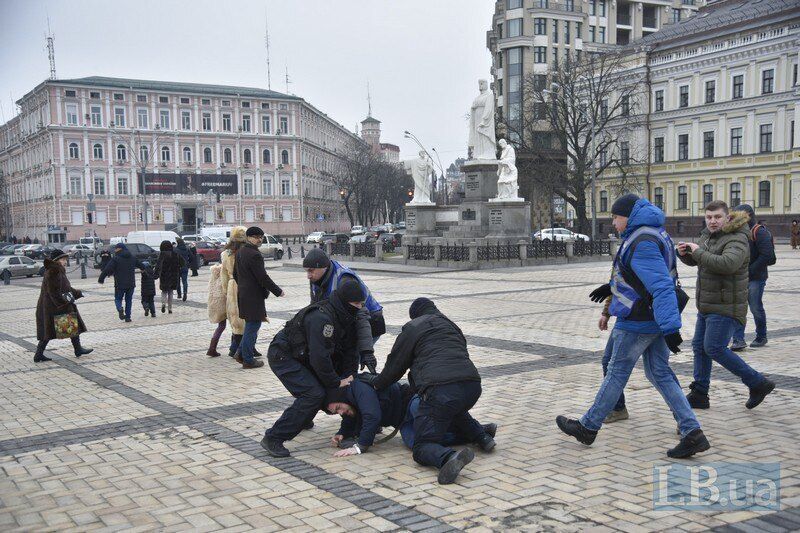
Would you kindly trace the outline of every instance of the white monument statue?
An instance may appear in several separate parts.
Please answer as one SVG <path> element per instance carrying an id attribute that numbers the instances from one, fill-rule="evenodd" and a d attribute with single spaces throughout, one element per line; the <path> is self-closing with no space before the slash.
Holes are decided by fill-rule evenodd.
<path id="1" fill-rule="evenodd" d="M 524 199 L 518 197 L 518 173 L 515 164 L 516 159 L 515 150 L 504 138 L 498 142 L 501 149 L 501 154 L 498 163 L 498 183 L 497 187 L 498 191 L 495 201 L 524 201 Z"/>
<path id="2" fill-rule="evenodd" d="M 413 198 L 408 205 L 434 205 L 431 199 L 431 173 L 434 168 L 432 161 L 427 155 L 425 151 L 419 151 L 419 158 L 413 160 L 407 163 L 407 167 L 410 166 L 411 171 L 414 184 L 414 194 Z"/>
<path id="3" fill-rule="evenodd" d="M 487 80 L 481 79 L 479 83 L 480 94 L 472 103 L 470 117 L 469 146 L 472 150 L 472 160 L 496 160 L 496 144 L 494 114 L 495 110 L 495 100 L 494 93 L 489 89 Z"/>

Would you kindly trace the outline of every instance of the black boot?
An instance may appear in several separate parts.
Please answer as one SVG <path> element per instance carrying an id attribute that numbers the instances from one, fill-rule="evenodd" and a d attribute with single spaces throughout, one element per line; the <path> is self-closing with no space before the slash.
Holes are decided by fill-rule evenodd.
<path id="1" fill-rule="evenodd" d="M 40 342 L 37 346 L 37 348 L 33 359 L 35 363 L 41 362 L 52 361 L 52 358 L 46 357 L 43 353 L 47 343 L 45 342 Z"/>
<path id="2" fill-rule="evenodd" d="M 750 388 L 750 396 L 746 404 L 746 409 L 752 409 L 759 405 L 763 401 L 765 397 L 773 391 L 775 387 L 775 383 L 765 377 L 764 379 L 759 385 Z"/>
<path id="3" fill-rule="evenodd" d="M 118 315 L 120 320 L 124 320 L 125 319 L 125 315 L 123 310 L 122 309 L 118 309 Z"/>
<path id="4" fill-rule="evenodd" d="M 690 405 L 694 409 L 710 409 L 710 402 L 708 394 L 702 392 L 698 390 L 697 384 L 693 382 L 690 386 L 690 393 L 685 396 Z"/>
<path id="5" fill-rule="evenodd" d="M 90 348 L 84 348 L 81 346 L 79 337 L 74 337 L 71 339 L 74 350 L 75 358 L 91 353 L 94 350 Z"/>
<path id="6" fill-rule="evenodd" d="M 556 422 L 559 428 L 565 433 L 576 438 L 580 442 L 586 445 L 591 445 L 596 438 L 598 432 L 590 430 L 584 427 L 578 420 L 570 419 L 562 415 L 556 417 Z"/>
<path id="7" fill-rule="evenodd" d="M 485 433 L 489 435 L 493 438 L 496 436 L 497 426 L 497 425 L 493 423 L 488 423 L 490 424 L 486 424 L 482 425 L 483 428 Z"/>
<path id="8" fill-rule="evenodd" d="M 256 358 L 262 358 L 263 356 L 262 352 L 261 354 L 254 346 L 254 353 L 253 357 Z"/>
<path id="9" fill-rule="evenodd" d="M 711 446 L 701 429 L 695 429 L 680 440 L 679 444 L 675 447 L 667 451 L 668 458 L 687 458 L 695 454 L 708 450 Z"/>
<path id="10" fill-rule="evenodd" d="M 283 442 L 275 439 L 270 439 L 265 436 L 260 443 L 263 448 L 273 457 L 282 458 L 289 457 L 290 453 L 288 449 L 287 450 L 283 444 Z"/>
<path id="11" fill-rule="evenodd" d="M 439 484 L 450 484 L 454 482 L 462 469 L 474 459 L 474 453 L 470 448 L 465 448 L 452 454 L 438 472 L 438 480 Z"/>
<path id="12" fill-rule="evenodd" d="M 485 432 L 482 437 L 477 440 L 476 443 L 484 452 L 491 452 L 495 448 L 496 444 L 492 436 Z"/>

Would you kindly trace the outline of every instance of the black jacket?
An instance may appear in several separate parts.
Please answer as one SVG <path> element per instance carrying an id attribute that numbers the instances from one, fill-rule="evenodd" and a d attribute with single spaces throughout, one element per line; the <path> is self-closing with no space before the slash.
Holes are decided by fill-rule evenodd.
<path id="1" fill-rule="evenodd" d="M 127 249 L 124 249 L 116 253 L 103 270 L 99 278 L 98 282 L 102 284 L 106 277 L 114 275 L 114 285 L 115 289 L 128 289 L 136 287 L 135 276 L 137 268 L 144 268 L 142 262 L 134 257 Z"/>
<path id="2" fill-rule="evenodd" d="M 180 272 L 184 267 L 185 264 L 182 258 L 176 253 L 170 250 L 161 251 L 155 269 L 155 277 L 159 279 L 159 286 L 161 291 L 173 291 L 177 289 L 179 281 Z"/>
<path id="3" fill-rule="evenodd" d="M 155 274 L 151 266 L 147 266 L 141 270 L 140 284 L 141 296 L 145 297 L 156 296 L 155 281 Z"/>
<path id="4" fill-rule="evenodd" d="M 192 267 L 192 258 L 190 253 L 187 247 L 184 242 L 184 244 L 180 244 L 175 247 L 175 252 L 183 259 L 184 263 L 181 270 L 187 270 Z"/>
<path id="5" fill-rule="evenodd" d="M 265 304 L 265 300 L 271 293 L 279 297 L 283 292 L 266 273 L 263 256 L 256 246 L 248 243 L 236 252 L 233 276 L 238 285 L 238 298 L 239 316 L 246 321 L 265 321 L 267 316 Z"/>
<path id="6" fill-rule="evenodd" d="M 751 225 L 751 237 L 749 242 L 750 248 L 749 281 L 766 281 L 768 278 L 768 265 L 775 256 L 775 250 L 772 235 L 766 227 L 762 226 L 757 229 L 755 236 L 755 240 L 752 239 L 752 229 L 755 225 Z"/>
<path id="7" fill-rule="evenodd" d="M 359 447 L 364 451 L 373 444 L 376 435 L 380 428 L 385 427 L 399 428 L 403 421 L 411 395 L 407 384 L 394 383 L 381 391 L 377 391 L 366 383 L 356 378 L 343 393 L 345 402 L 353 406 L 356 411 L 356 417 L 342 417 L 342 422 L 338 433 L 346 438 L 358 437 Z"/>
<path id="8" fill-rule="evenodd" d="M 466 340 L 460 328 L 447 318 L 434 305 L 424 310 L 423 314 L 405 324 L 395 342 L 382 371 L 373 382 L 373 386 L 378 390 L 385 388 L 400 379 L 410 367 L 409 382 L 416 391 L 423 393 L 429 386 L 464 381 L 480 381 L 480 375 L 469 357 Z"/>

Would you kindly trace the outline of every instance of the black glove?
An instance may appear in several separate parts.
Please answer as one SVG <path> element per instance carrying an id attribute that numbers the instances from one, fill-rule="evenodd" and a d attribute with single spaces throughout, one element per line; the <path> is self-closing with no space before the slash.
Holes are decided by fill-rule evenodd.
<path id="1" fill-rule="evenodd" d="M 665 341 L 672 353 L 678 353 L 681 351 L 679 347 L 683 340 L 680 332 L 675 332 L 664 336 Z"/>
<path id="2" fill-rule="evenodd" d="M 361 361 L 360 370 L 363 371 L 365 367 L 369 369 L 370 373 L 376 374 L 377 361 L 374 355 L 374 351 L 365 351 L 360 352 L 360 359 Z"/>
<path id="3" fill-rule="evenodd" d="M 596 303 L 602 302 L 608 297 L 612 295 L 610 284 L 607 283 L 598 287 L 589 294 L 590 300 Z"/>
<path id="4" fill-rule="evenodd" d="M 374 388 L 374 382 L 378 375 L 375 373 L 368 374 L 366 373 L 361 373 L 363 374 L 359 374 L 358 379 L 363 382 Z"/>

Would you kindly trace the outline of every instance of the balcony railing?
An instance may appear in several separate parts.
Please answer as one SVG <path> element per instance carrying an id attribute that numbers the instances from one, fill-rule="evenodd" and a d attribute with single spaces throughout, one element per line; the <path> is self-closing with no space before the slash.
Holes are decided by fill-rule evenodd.
<path id="1" fill-rule="evenodd" d="M 567 12 L 582 13 L 583 11 L 580 5 L 576 5 L 580 1 L 570 2 L 558 2 L 551 0 L 547 1 L 543 0 L 537 0 L 534 4 L 532 9 L 535 10 L 544 9 Z"/>

